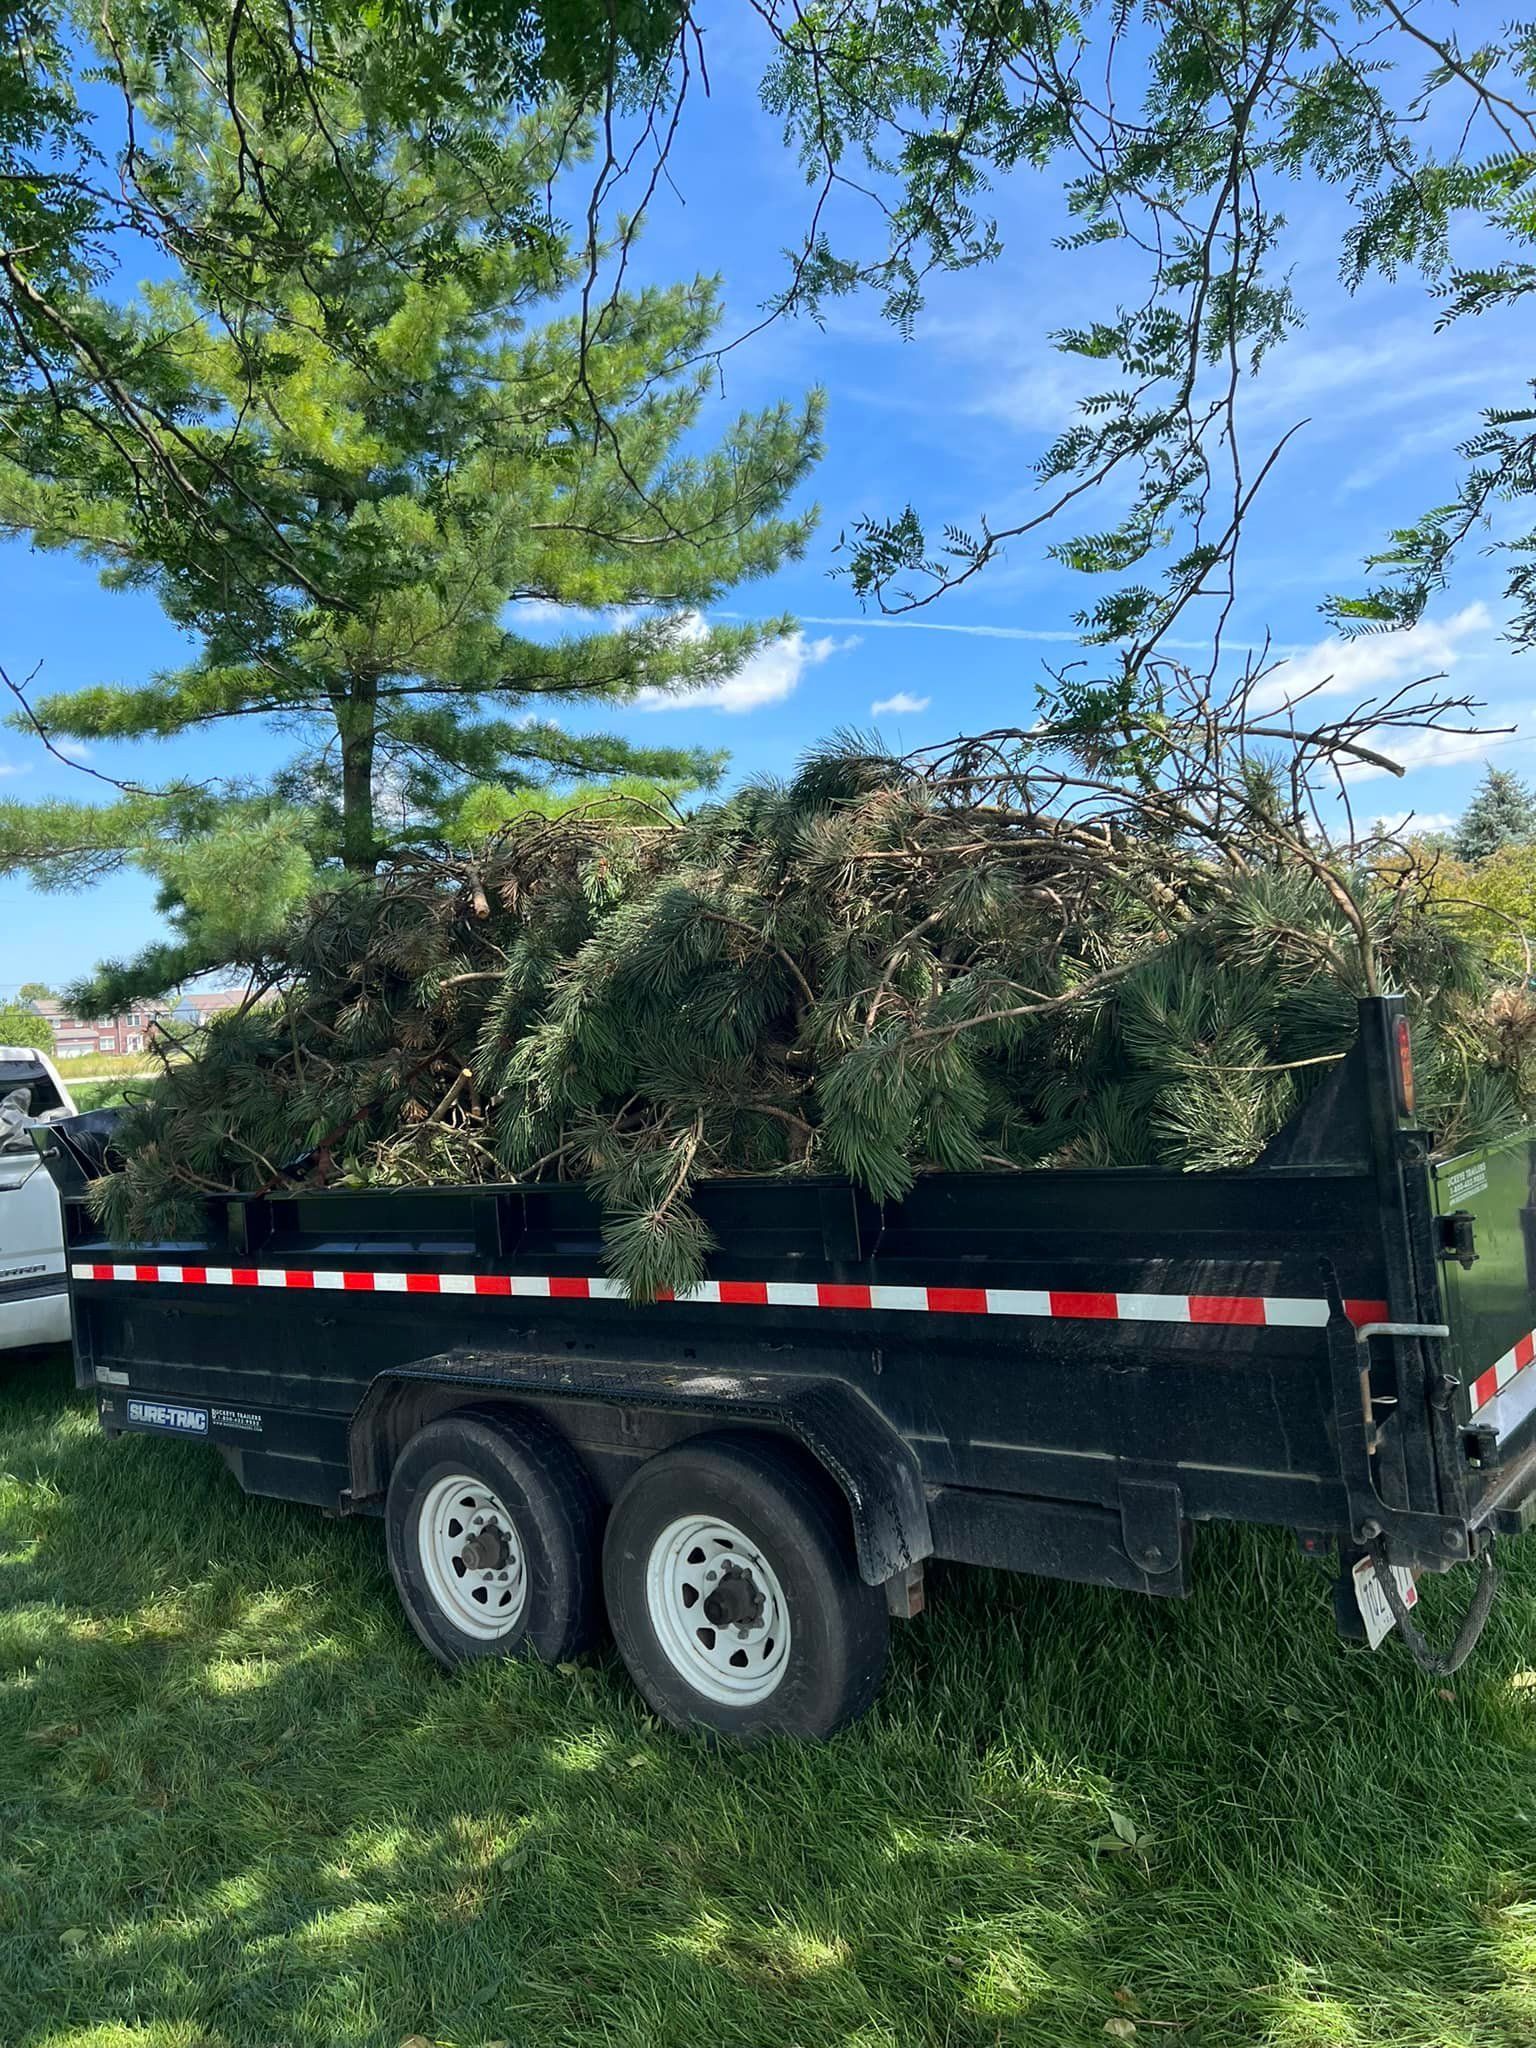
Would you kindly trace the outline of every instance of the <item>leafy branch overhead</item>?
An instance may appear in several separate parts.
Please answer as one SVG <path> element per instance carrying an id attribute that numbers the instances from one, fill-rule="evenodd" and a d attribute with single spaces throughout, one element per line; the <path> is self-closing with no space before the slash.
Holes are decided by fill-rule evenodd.
<path id="1" fill-rule="evenodd" d="M 854 161 L 892 194 L 868 253 L 836 254 L 832 230 L 812 238 L 792 292 L 803 301 L 869 285 L 901 325 L 912 324 L 926 271 L 1007 259 L 987 204 L 990 187 L 1029 171 L 1055 171 L 1074 227 L 1058 245 L 1102 270 L 1095 252 L 1113 244 L 1116 276 L 1142 277 L 1142 295 L 1054 336 L 1060 351 L 1109 372 L 1037 463 L 1035 503 L 1022 517 L 932 539 L 915 510 L 862 524 L 847 550 L 854 586 L 889 610 L 923 604 L 984 568 L 1007 543 L 1038 534 L 1064 563 L 1118 584 L 1079 614 L 1086 633 L 1130 643 L 1133 665 L 1196 596 L 1230 597 L 1234 556 L 1253 491 L 1282 441 L 1246 451 L 1240 425 L 1243 387 L 1306 314 L 1293 281 L 1308 222 L 1289 223 L 1301 180 L 1332 189 L 1343 204 L 1339 267 L 1347 285 L 1414 270 L 1438 293 L 1441 324 L 1516 303 L 1532 289 L 1530 184 L 1536 164 L 1536 32 L 1526 23 L 1487 28 L 1469 44 L 1457 10 L 1366 0 L 1346 13 L 1300 0 L 1235 11 L 1203 0 L 1146 0 L 1135 10 L 1002 9 L 989 0 L 857 2 L 824 9 L 762 8 L 779 42 L 766 97 L 784 116 L 817 192 L 854 184 Z M 1356 624 L 1413 621 L 1495 505 L 1533 493 L 1531 413 L 1522 393 L 1491 393 L 1484 430 L 1461 450 L 1469 468 L 1455 502 L 1405 529 L 1379 559 L 1388 580 L 1336 610 Z M 1508 584 L 1517 634 L 1533 635 L 1528 539 L 1514 539 Z M 1073 528 L 1082 513 L 1113 483 L 1109 520 Z"/>
<path id="2" fill-rule="evenodd" d="M 918 505 L 869 517 L 845 537 L 844 565 L 862 597 L 892 611 L 928 603 L 1026 540 L 1096 579 L 1079 619 L 1088 636 L 1122 644 L 1132 671 L 1193 603 L 1210 599 L 1219 638 L 1245 520 L 1286 436 L 1245 445 L 1244 390 L 1308 311 L 1294 280 L 1318 233 L 1305 199 L 1329 195 L 1339 270 L 1349 287 L 1405 271 L 1425 280 L 1440 325 L 1521 309 L 1536 282 L 1530 190 L 1536 151 L 1536 30 L 1524 22 L 1477 25 L 1446 1 L 1363 0 L 1343 14 L 1319 0 L 1275 0 L 1234 11 L 1217 0 L 1144 0 L 1135 8 L 1007 8 L 995 0 L 754 0 L 740 34 L 758 28 L 762 94 L 808 177 L 804 227 L 780 290 L 749 329 L 850 292 L 872 291 L 902 332 L 913 330 L 930 274 L 997 262 L 1016 284 L 1022 324 L 1039 303 L 999 225 L 1000 188 L 1030 179 L 1030 197 L 1066 216 L 1058 240 L 1102 302 L 1053 337 L 1085 377 L 1075 417 L 1041 454 L 1024 511 L 935 527 Z M 467 0 L 452 9 L 418 1 L 250 0 L 234 11 L 202 0 L 110 0 L 90 24 L 129 139 L 120 166 L 100 162 L 80 110 L 71 38 L 51 0 L 17 0 L 4 12 L 16 89 L 0 114 L 0 144 L 18 175 L 0 182 L 0 391 L 52 394 L 214 549 L 231 536 L 319 606 L 348 601 L 327 560 L 291 547 L 281 510 L 253 495 L 232 434 L 197 433 L 183 416 L 175 366 L 91 288 L 135 245 L 181 272 L 218 332 L 224 393 L 250 389 L 317 338 L 365 369 L 380 329 L 352 315 L 352 250 L 443 288 L 474 281 L 481 250 L 455 231 L 463 192 L 493 245 L 561 265 L 577 309 L 563 373 L 565 417 L 628 469 L 598 358 L 623 335 L 631 241 L 667 180 L 675 139 L 708 81 L 708 23 L 689 0 Z M 1333 601 L 1338 619 L 1357 628 L 1413 622 L 1493 521 L 1517 640 L 1533 637 L 1530 505 L 1536 481 L 1530 390 L 1490 390 L 1447 502 L 1406 518 L 1376 553 L 1374 585 Z M 571 169 L 572 232 L 559 229 L 539 181 L 505 177 L 508 122 L 552 104 L 549 146 Z M 427 187 L 393 178 L 395 135 L 433 172 Z M 711 333 L 678 348 L 715 364 L 744 336 Z M 305 289 L 268 324 L 274 282 L 299 272 Z"/>
<path id="3" fill-rule="evenodd" d="M 748 329 L 851 293 L 872 292 L 902 334 L 915 333 L 930 275 L 995 263 L 1012 290 L 1020 327 L 1046 334 L 1031 238 L 1003 227 L 1009 196 L 1062 219 L 1055 246 L 1079 265 L 1096 310 L 1048 337 L 1082 374 L 1075 416 L 1038 457 L 1024 510 L 942 525 L 914 504 L 860 520 L 844 538 L 844 566 L 859 596 L 889 612 L 927 605 L 1026 540 L 1097 581 L 1078 622 L 1091 639 L 1123 643 L 1133 671 L 1192 604 L 1205 599 L 1218 636 L 1233 593 L 1237 548 L 1255 496 L 1301 418 L 1250 447 L 1244 428 L 1245 392 L 1308 312 L 1296 280 L 1317 257 L 1319 200 L 1345 285 L 1409 273 L 1428 286 L 1425 323 L 1442 325 L 1522 307 L 1536 283 L 1532 178 L 1536 165 L 1536 27 L 1469 15 L 1446 0 L 1362 0 L 1343 12 L 1321 0 L 1275 0 L 1235 10 L 1219 0 L 1141 0 L 1137 6 L 1007 7 L 998 0 L 754 0 L 764 102 L 798 155 L 808 183 L 802 228 L 780 290 Z M 1536 638 L 1530 503 L 1536 495 L 1536 445 L 1529 388 L 1488 389 L 1481 427 L 1460 449 L 1461 481 L 1448 503 L 1409 518 L 1377 551 L 1375 586 L 1331 603 L 1352 628 L 1413 623 L 1492 520 L 1517 639 Z M 602 104 L 609 143 L 593 170 L 593 197 L 640 214 L 660 187 L 690 97 L 707 85 L 703 10 L 647 3 L 600 15 L 569 7 L 586 25 L 581 90 Z M 528 20 L 510 0 L 474 0 L 477 31 Z M 583 308 L 602 308 L 601 244 L 589 235 Z"/>
<path id="4" fill-rule="evenodd" d="M 1298 253 L 1315 256 L 1316 225 L 1297 192 L 1332 196 L 1339 270 L 1348 286 L 1406 271 L 1426 281 L 1441 325 L 1521 308 L 1536 284 L 1530 192 L 1536 145 L 1536 29 L 1524 22 L 1476 24 L 1447 1 L 1362 0 L 1344 14 L 1318 0 L 1275 0 L 1235 11 L 1214 0 L 1144 0 L 1135 8 L 1006 8 L 994 0 L 755 0 L 741 35 L 758 28 L 762 91 L 809 180 L 803 232 L 780 291 L 753 325 L 868 289 L 902 331 L 912 331 L 930 274 L 997 262 L 1017 284 L 1021 322 L 1038 304 L 998 223 L 999 187 L 1020 181 L 1067 218 L 1058 242 L 1105 298 L 1093 316 L 1059 327 L 1055 344 L 1092 375 L 1074 420 L 1041 456 L 1028 510 L 934 530 L 917 506 L 869 519 L 847 539 L 846 565 L 860 593 L 889 610 L 925 604 L 1028 537 L 1112 586 L 1082 606 L 1083 630 L 1143 653 L 1199 595 L 1227 601 L 1244 518 L 1282 437 L 1249 450 L 1240 431 L 1244 385 L 1307 313 L 1295 283 Z M 244 359 L 247 305 L 268 271 L 320 246 L 337 213 L 402 268 L 454 274 L 452 208 L 393 192 L 376 139 L 396 130 L 458 168 L 502 236 L 531 248 L 552 229 L 542 195 L 497 176 L 507 117 L 555 98 L 564 140 L 591 114 L 596 145 L 573 185 L 572 285 L 579 303 L 572 411 L 603 434 L 605 396 L 586 359 L 621 321 L 629 253 L 692 104 L 708 86 L 708 23 L 689 0 L 467 0 L 452 9 L 403 0 L 345 9 L 331 0 L 249 0 L 233 13 L 208 1 L 109 0 L 94 28 L 130 137 L 120 179 L 95 157 L 79 111 L 68 36 L 50 0 L 16 0 L 6 13 L 17 82 L 0 140 L 23 175 L 0 186 L 0 389 L 56 381 L 99 433 L 132 446 L 147 489 L 172 495 L 215 536 L 232 508 L 202 490 L 213 447 L 188 448 L 172 391 L 139 387 L 135 342 L 82 295 L 125 234 L 168 254 L 221 312 L 224 346 Z M 1339 617 L 1358 626 L 1411 622 L 1496 513 L 1516 634 L 1531 637 L 1530 529 L 1499 510 L 1533 497 L 1530 391 L 1490 391 L 1453 496 L 1406 523 L 1378 550 L 1376 587 L 1336 601 Z M 307 262 L 314 330 L 351 353 L 368 345 L 348 320 L 348 264 Z M 203 205 L 195 160 L 161 144 L 169 126 L 221 134 L 229 175 L 214 207 Z M 285 557 L 284 532 L 242 506 L 246 543 Z M 735 341 L 717 336 L 700 346 L 715 359 Z"/>
<path id="5" fill-rule="evenodd" d="M 362 7 L 322 0 L 112 0 L 74 15 L 58 0 L 8 0 L 0 10 L 0 155 L 0 394 L 47 389 L 106 441 L 132 452 L 148 488 L 170 494 L 215 537 L 226 511 L 203 496 L 200 473 L 217 447 L 190 448 L 171 391 L 142 384 L 140 349 L 93 291 L 120 270 L 172 268 L 194 277 L 234 356 L 263 343 L 245 319 L 272 273 L 301 267 L 316 308 L 312 331 L 353 352 L 366 340 L 349 329 L 350 247 L 360 242 L 405 273 L 450 278 L 457 225 L 447 189 L 425 203 L 383 179 L 396 137 L 409 137 L 430 162 L 454 165 L 490 218 L 494 238 L 533 247 L 553 232 L 547 202 L 496 175 L 508 121 L 546 102 L 562 102 L 565 140 L 575 144 L 581 110 L 605 95 L 622 94 L 659 53 L 657 0 L 628 0 L 599 26 L 581 0 L 530 0 L 512 13 L 471 0 L 450 12 L 419 0 L 374 0 Z M 99 127 L 79 90 L 90 67 L 111 96 Z M 287 560 L 280 527 L 267 525 L 261 539 L 276 561 Z M 98 136 L 117 127 L 123 139 L 110 160 Z"/>

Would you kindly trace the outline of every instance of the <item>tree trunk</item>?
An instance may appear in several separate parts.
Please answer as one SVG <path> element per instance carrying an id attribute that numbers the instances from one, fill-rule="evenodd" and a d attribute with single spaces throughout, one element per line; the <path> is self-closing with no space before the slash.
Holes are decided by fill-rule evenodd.
<path id="1" fill-rule="evenodd" d="M 372 678 L 359 678 L 336 707 L 341 747 L 342 789 L 342 858 L 348 872 L 371 875 L 377 867 L 378 851 L 375 833 L 373 778 L 376 734 L 376 687 Z"/>

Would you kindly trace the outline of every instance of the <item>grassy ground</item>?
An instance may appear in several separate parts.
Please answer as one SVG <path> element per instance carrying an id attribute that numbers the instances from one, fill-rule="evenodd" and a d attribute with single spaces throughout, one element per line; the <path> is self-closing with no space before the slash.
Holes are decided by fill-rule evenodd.
<path id="1" fill-rule="evenodd" d="M 108 1445 L 52 1357 L 0 1380 L 0 2041 L 8 2048 L 396 2048 L 403 2041 L 538 2048 L 1063 2048 L 1120 2038 L 1194 2048 L 1529 2048 L 1536 2035 L 1536 1637 L 1536 1558 L 1511 1548 L 1511 1583 L 1479 1658 L 1448 1687 L 1418 1677 L 1400 1654 L 1348 1655 L 1332 1639 L 1325 1577 L 1277 1539 L 1216 1535 L 1202 1545 L 1195 1600 L 1167 1604 L 974 1573 L 947 1576 L 925 1621 L 899 1632 L 890 1682 L 873 1716 L 828 1747 L 720 1755 L 652 1725 L 611 1657 L 584 1669 L 485 1668 L 451 1680 L 430 1664 L 396 1614 L 377 1527 L 241 1498 L 210 1452 L 142 1437 Z M 1145 1841 L 1112 1853 L 1117 1814 Z"/>
<path id="2" fill-rule="evenodd" d="M 81 1112 L 117 1106 L 125 1100 L 127 1088 L 132 1085 L 132 1078 L 89 1078 L 67 1077 L 66 1083 L 77 1109 Z"/>
<path id="3" fill-rule="evenodd" d="M 61 1074 L 71 1087 L 76 1080 L 125 1079 L 158 1074 L 162 1069 L 159 1061 L 142 1053 L 125 1055 L 89 1054 L 57 1062 Z"/>

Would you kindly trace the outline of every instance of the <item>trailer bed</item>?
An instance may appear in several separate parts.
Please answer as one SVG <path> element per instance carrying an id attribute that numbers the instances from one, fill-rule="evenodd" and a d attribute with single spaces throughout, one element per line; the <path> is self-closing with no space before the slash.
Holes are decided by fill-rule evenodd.
<path id="1" fill-rule="evenodd" d="M 834 1480 L 847 1506 L 861 1579 L 914 1603 L 925 1559 L 941 1557 L 1171 1596 L 1188 1591 L 1194 1531 L 1216 1519 L 1289 1527 L 1312 1554 L 1336 1553 L 1343 1588 L 1363 1557 L 1410 1574 L 1466 1562 L 1527 1519 L 1536 1471 L 1536 1311 L 1532 1139 L 1433 1170 L 1427 1134 L 1415 1127 L 1397 1005 L 1363 1004 L 1361 1042 L 1255 1168 L 1219 1174 L 1117 1169 L 931 1177 L 883 1207 L 845 1183 L 797 1177 L 717 1180 L 697 1200 L 716 1246 L 704 1281 L 686 1294 L 635 1304 L 604 1271 L 600 1214 L 582 1188 L 561 1185 L 329 1191 L 295 1188 L 209 1203 L 207 1233 L 196 1242 L 118 1247 L 99 1241 L 82 1200 L 68 1203 L 78 1372 L 112 1433 L 175 1433 L 214 1444 L 244 1487 L 348 1513 L 381 1511 L 405 1446 L 434 1421 L 489 1401 L 571 1447 L 600 1503 L 613 1503 L 647 1462 L 725 1424 L 784 1439 Z M 1339 1601 L 1346 1633 L 1365 1626 L 1352 1597 Z"/>

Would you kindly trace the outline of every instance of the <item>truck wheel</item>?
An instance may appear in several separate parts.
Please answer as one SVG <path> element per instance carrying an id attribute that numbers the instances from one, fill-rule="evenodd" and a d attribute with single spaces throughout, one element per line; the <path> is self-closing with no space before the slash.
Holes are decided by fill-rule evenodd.
<path id="1" fill-rule="evenodd" d="M 604 1587 L 615 1640 L 633 1679 L 657 1713 L 677 1727 L 703 1727 L 745 1743 L 773 1733 L 820 1739 L 864 1712 L 875 1698 L 885 1667 L 889 1626 L 884 1595 L 859 1580 L 843 1503 L 816 1466 L 762 1438 L 711 1436 L 692 1439 L 652 1458 L 626 1484 L 611 1512 L 604 1548 Z"/>
<path id="2" fill-rule="evenodd" d="M 390 1565 L 403 1608 L 424 1646 L 449 1667 L 478 1657 L 532 1655 L 547 1663 L 564 1660 L 590 1644 L 596 1628 L 600 1514 L 595 1493 L 575 1454 L 558 1434 L 536 1418 L 463 1410 L 428 1424 L 413 1437 L 394 1466 L 386 1501 L 386 1534 Z"/>

